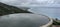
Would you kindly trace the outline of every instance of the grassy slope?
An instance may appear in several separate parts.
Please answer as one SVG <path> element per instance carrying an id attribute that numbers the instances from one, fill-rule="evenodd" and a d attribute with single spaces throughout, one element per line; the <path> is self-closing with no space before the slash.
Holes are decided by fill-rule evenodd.
<path id="1" fill-rule="evenodd" d="M 21 10 L 23 9 L 17 8 L 18 7 L 8 5 L 0 2 L 0 16 L 3 15 L 9 14 L 20 13 L 30 13 L 32 12 Z"/>

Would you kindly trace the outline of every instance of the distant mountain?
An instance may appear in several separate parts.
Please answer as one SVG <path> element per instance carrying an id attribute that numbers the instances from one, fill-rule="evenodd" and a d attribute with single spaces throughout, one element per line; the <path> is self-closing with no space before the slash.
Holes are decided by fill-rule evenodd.
<path id="1" fill-rule="evenodd" d="M 0 2 L 0 16 L 3 15 L 9 14 L 20 13 L 32 13 L 26 10 L 22 10 L 22 8 L 20 8 L 13 6 L 8 5 Z"/>

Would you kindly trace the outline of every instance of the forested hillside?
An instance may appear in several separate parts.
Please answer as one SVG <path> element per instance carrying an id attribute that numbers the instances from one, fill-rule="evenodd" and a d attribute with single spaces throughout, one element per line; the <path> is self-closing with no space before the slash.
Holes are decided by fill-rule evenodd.
<path id="1" fill-rule="evenodd" d="M 0 2 L 0 16 L 3 15 L 9 14 L 20 13 L 31 13 L 31 12 L 23 10 L 20 8 L 13 6 L 5 4 Z"/>

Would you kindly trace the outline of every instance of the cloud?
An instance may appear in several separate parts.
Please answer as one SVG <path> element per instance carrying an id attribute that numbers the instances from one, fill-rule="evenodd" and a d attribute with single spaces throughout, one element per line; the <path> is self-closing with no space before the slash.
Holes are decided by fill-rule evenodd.
<path id="1" fill-rule="evenodd" d="M 60 4 L 60 0 L 0 0 L 2 2 L 10 5 L 19 6 L 52 6 L 50 5 L 54 6 L 58 4 Z"/>

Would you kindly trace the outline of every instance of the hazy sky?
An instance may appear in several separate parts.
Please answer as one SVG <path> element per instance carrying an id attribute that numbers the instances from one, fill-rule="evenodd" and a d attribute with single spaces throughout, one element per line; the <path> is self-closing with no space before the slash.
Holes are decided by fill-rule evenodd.
<path id="1" fill-rule="evenodd" d="M 22 6 L 35 7 L 60 7 L 60 0 L 0 0 L 0 2 L 6 3 L 7 4 L 16 6 L 21 7 Z M 30 10 L 33 11 L 37 13 L 46 13 L 44 14 L 54 17 L 58 18 L 57 17 L 60 17 L 60 11 L 59 13 L 60 9 L 56 8 L 52 9 L 54 8 L 50 9 L 52 8 L 46 9 L 47 8 L 41 9 L 40 8 L 38 9 L 35 8 L 35 9 Z M 60 18 L 59 18 L 59 19 L 60 19 Z"/>
<path id="2" fill-rule="evenodd" d="M 32 7 L 39 6 L 46 6 L 53 7 L 57 6 L 55 7 L 60 7 L 60 0 L 0 0 L 0 1 L 11 5 L 22 6 L 34 6 Z"/>

